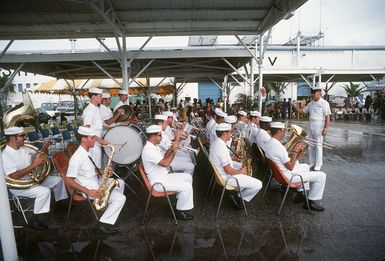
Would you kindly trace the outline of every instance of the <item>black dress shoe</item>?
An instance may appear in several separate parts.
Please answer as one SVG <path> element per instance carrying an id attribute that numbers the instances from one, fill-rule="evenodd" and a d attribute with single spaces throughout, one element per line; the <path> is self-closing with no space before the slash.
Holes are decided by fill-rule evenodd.
<path id="1" fill-rule="evenodd" d="M 186 213 L 187 212 L 176 210 L 175 213 L 177 219 L 180 220 L 192 220 L 193 218 L 193 216 Z"/>
<path id="2" fill-rule="evenodd" d="M 305 202 L 305 197 L 303 193 L 304 192 L 298 192 L 295 197 L 294 202 L 296 203 L 300 203 Z"/>
<path id="3" fill-rule="evenodd" d="M 243 205 L 242 200 L 239 196 L 235 195 L 231 194 L 233 195 L 228 196 L 230 197 L 230 200 L 233 204 L 236 209 L 243 209 Z"/>
<path id="4" fill-rule="evenodd" d="M 111 225 L 102 223 L 103 222 L 99 222 L 95 225 L 94 230 L 94 232 L 98 234 L 109 235 L 115 235 L 117 232 Z"/>
<path id="5" fill-rule="evenodd" d="M 325 209 L 325 208 L 319 205 L 314 201 L 312 200 L 308 200 L 309 204 L 310 210 L 317 211 L 324 211 Z M 302 208 L 307 209 L 307 205 L 305 201 Z"/>
<path id="6" fill-rule="evenodd" d="M 37 219 L 33 219 L 33 220 L 29 222 L 28 226 L 35 230 L 47 230 L 48 228 L 48 226 L 41 222 Z"/>

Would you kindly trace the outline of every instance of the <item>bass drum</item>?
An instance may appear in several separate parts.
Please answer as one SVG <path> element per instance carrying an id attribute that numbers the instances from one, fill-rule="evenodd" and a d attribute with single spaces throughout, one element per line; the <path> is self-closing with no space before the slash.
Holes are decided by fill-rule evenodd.
<path id="1" fill-rule="evenodd" d="M 107 131 L 105 135 L 104 134 L 104 139 L 110 143 L 114 147 L 115 151 L 112 160 L 115 163 L 123 165 L 127 165 L 132 163 L 138 160 L 141 155 L 143 147 L 144 147 L 146 140 L 145 136 L 142 130 L 138 126 L 134 125 L 130 125 L 128 126 L 116 126 Z M 104 150 L 107 155 L 111 155 L 111 149 L 105 146 Z"/>

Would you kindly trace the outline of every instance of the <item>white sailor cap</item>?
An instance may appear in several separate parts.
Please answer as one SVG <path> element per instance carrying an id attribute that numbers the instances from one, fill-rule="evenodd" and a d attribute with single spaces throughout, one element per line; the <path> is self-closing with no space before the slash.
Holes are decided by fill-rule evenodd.
<path id="1" fill-rule="evenodd" d="M 146 128 L 146 133 L 150 134 L 151 133 L 156 133 L 161 132 L 162 128 L 160 125 L 152 125 Z"/>
<path id="2" fill-rule="evenodd" d="M 95 130 L 92 128 L 87 127 L 83 126 L 79 126 L 78 131 L 79 134 L 86 136 L 96 136 L 97 134 L 96 130 Z"/>
<path id="3" fill-rule="evenodd" d="M 4 130 L 4 134 L 7 136 L 15 135 L 19 134 L 24 133 L 24 129 L 21 127 L 12 127 L 8 128 Z"/>
<path id="4" fill-rule="evenodd" d="M 166 115 L 162 115 L 158 114 L 154 116 L 155 120 L 163 120 L 163 121 L 167 120 L 167 116 Z"/>
<path id="5" fill-rule="evenodd" d="M 169 111 L 164 111 L 163 110 L 162 115 L 166 115 L 165 116 L 169 117 L 173 116 L 173 112 Z"/>
<path id="6" fill-rule="evenodd" d="M 265 122 L 272 122 L 272 118 L 267 116 L 262 116 L 260 119 L 260 121 Z"/>
<path id="7" fill-rule="evenodd" d="M 247 113 L 245 111 L 241 110 L 237 112 L 238 114 L 243 116 L 247 116 Z"/>
<path id="8" fill-rule="evenodd" d="M 119 95 L 128 95 L 128 91 L 126 90 L 119 90 Z"/>
<path id="9" fill-rule="evenodd" d="M 89 93 L 100 94 L 104 91 L 103 90 L 99 88 L 89 88 L 88 91 Z"/>
<path id="10" fill-rule="evenodd" d="M 102 93 L 102 98 L 109 98 L 112 96 L 108 93 Z"/>
<path id="11" fill-rule="evenodd" d="M 250 111 L 250 116 L 256 117 L 260 117 L 261 115 L 262 114 L 258 111 Z"/>
<path id="12" fill-rule="evenodd" d="M 171 107 L 170 110 L 177 110 L 177 107 Z"/>
<path id="13" fill-rule="evenodd" d="M 219 108 L 215 108 L 215 114 L 221 117 L 225 117 L 228 115 L 220 109 Z"/>
<path id="14" fill-rule="evenodd" d="M 271 128 L 281 129 L 285 128 L 285 124 L 280 122 L 272 122 L 270 125 Z"/>
<path id="15" fill-rule="evenodd" d="M 230 124 L 225 123 L 221 123 L 216 126 L 216 131 L 227 131 L 231 129 L 231 128 Z"/>
<path id="16" fill-rule="evenodd" d="M 233 124 L 237 122 L 237 117 L 233 115 L 228 115 L 230 116 L 227 116 L 224 118 L 225 122 L 229 124 Z"/>

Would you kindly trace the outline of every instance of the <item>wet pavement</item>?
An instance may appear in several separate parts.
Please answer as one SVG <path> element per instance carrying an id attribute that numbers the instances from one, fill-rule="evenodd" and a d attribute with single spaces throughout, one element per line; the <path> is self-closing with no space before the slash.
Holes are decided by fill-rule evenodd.
<path id="1" fill-rule="evenodd" d="M 49 219 L 51 222 L 49 231 L 37 232 L 27 228 L 15 228 L 19 256 L 26 260 L 227 260 L 332 260 L 385 260 L 385 198 L 384 194 L 385 182 L 385 124 L 368 124 L 332 122 L 326 141 L 337 146 L 332 150 L 324 150 L 324 162 L 323 171 L 327 173 L 327 181 L 322 205 L 327 209 L 323 212 L 310 214 L 302 208 L 302 204 L 295 204 L 293 193 L 289 196 L 279 217 L 276 216 L 283 193 L 270 189 L 264 198 L 261 191 L 247 206 L 248 216 L 242 211 L 233 209 L 229 202 L 224 202 L 218 221 L 214 219 L 220 194 L 217 190 L 212 201 L 205 197 L 209 178 L 202 167 L 195 175 L 194 182 L 194 220 L 175 225 L 166 201 L 159 199 L 152 200 L 149 214 L 144 225 L 140 226 L 147 194 L 132 176 L 128 181 L 138 194 L 141 200 L 137 199 L 126 189 L 127 201 L 118 221 L 119 234 L 108 238 L 95 235 L 92 231 L 94 221 L 90 209 L 85 205 L 76 205 L 72 211 L 69 230 L 64 230 L 65 211 L 53 211 Z M 15 225 L 24 225 L 20 213 L 13 213 Z M 306 122 L 297 122 L 302 126 L 306 126 Z"/>

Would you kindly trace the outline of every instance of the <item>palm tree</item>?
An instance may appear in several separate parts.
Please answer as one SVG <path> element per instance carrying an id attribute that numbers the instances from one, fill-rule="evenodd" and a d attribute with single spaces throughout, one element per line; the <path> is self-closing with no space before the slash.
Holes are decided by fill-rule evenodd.
<path id="1" fill-rule="evenodd" d="M 348 97 L 354 97 L 358 96 L 365 91 L 365 87 L 358 84 L 354 84 L 351 82 L 348 84 L 346 84 L 342 86 L 344 89 Z"/>
<path id="2" fill-rule="evenodd" d="M 279 101 L 280 101 L 280 97 L 281 93 L 285 93 L 284 91 L 289 84 L 289 82 L 285 82 L 269 81 L 270 82 L 266 82 L 264 85 L 266 89 L 267 95 L 267 99 L 265 100 L 268 100 L 270 92 L 273 91 L 277 93 L 277 97 L 276 100 Z"/>

